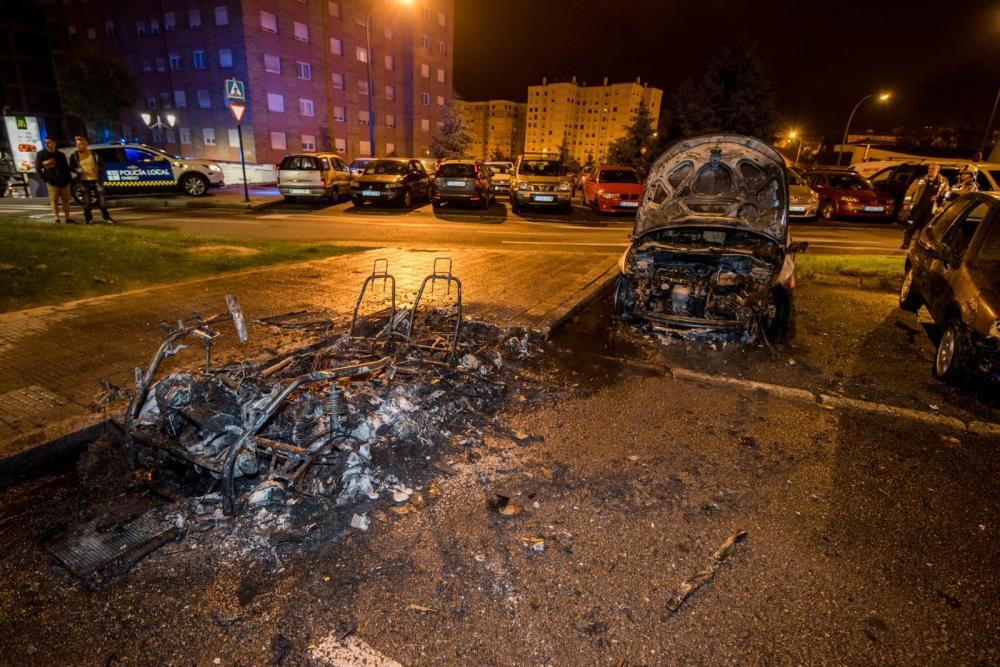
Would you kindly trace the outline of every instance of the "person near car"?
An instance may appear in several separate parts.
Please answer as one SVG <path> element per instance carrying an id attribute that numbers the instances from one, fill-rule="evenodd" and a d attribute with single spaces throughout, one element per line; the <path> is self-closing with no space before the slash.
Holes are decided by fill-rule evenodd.
<path id="1" fill-rule="evenodd" d="M 914 234 L 918 233 L 936 212 L 943 199 L 944 194 L 948 191 L 950 185 L 946 177 L 941 174 L 940 165 L 936 163 L 930 163 L 925 177 L 914 182 L 907 191 L 906 197 L 911 203 L 907 226 L 901 246 L 904 249 L 908 247 Z"/>
<path id="2" fill-rule="evenodd" d="M 53 137 L 46 137 L 44 144 L 44 148 L 36 153 L 36 172 L 46 185 L 56 224 L 61 222 L 59 206 L 61 202 L 66 223 L 72 224 L 76 222 L 71 216 L 69 207 L 71 174 L 68 161 L 65 155 L 57 149 L 57 143 Z"/>
<path id="3" fill-rule="evenodd" d="M 953 199 L 963 194 L 978 192 L 979 188 L 977 180 L 978 172 L 978 168 L 973 165 L 966 165 L 958 174 L 956 182 L 951 188 L 949 195 L 949 199 Z"/>
<path id="4" fill-rule="evenodd" d="M 77 150 L 70 159 L 70 170 L 74 178 L 82 187 L 81 193 L 83 201 L 85 224 L 93 224 L 93 207 L 95 200 L 105 222 L 111 225 L 115 222 L 109 213 L 101 183 L 102 165 L 99 156 L 89 148 L 89 143 L 86 137 L 76 136 L 75 141 Z"/>

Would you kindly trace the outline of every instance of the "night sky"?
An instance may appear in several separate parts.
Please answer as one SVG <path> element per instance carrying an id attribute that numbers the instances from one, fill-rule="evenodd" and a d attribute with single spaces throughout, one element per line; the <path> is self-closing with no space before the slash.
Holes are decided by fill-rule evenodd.
<path id="1" fill-rule="evenodd" d="M 782 121 L 812 135 L 839 131 L 855 102 L 868 92 L 891 88 L 895 98 L 888 107 L 869 102 L 858 113 L 854 127 L 880 129 L 948 123 L 984 126 L 1000 81 L 1000 0 L 826 0 L 778 1 L 758 0 L 495 0 L 456 0 L 455 84 L 458 94 L 469 100 L 505 98 L 524 102 L 527 85 L 577 76 L 577 80 L 599 85 L 606 75 L 612 82 L 632 81 L 636 76 L 665 91 L 665 105 L 678 84 L 691 74 L 698 80 L 710 58 L 723 46 L 742 38 L 754 43 L 772 87 Z"/>

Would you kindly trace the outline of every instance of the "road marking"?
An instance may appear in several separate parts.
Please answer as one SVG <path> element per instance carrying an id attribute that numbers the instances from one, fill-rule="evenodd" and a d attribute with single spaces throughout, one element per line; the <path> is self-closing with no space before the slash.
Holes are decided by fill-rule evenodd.
<path id="1" fill-rule="evenodd" d="M 528 245 L 540 245 L 569 246 L 588 246 L 611 247 L 628 247 L 630 243 L 615 243 L 593 242 L 579 242 L 557 241 L 523 241 L 503 240 L 501 244 Z"/>

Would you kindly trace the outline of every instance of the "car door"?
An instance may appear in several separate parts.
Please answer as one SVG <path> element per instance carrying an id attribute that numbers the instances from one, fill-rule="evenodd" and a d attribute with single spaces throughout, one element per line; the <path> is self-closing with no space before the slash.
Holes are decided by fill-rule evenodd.
<path id="1" fill-rule="evenodd" d="M 350 184 L 353 179 L 353 175 L 349 166 L 340 158 L 335 156 L 331 158 L 333 168 L 334 177 L 338 184 L 340 193 L 348 193 L 350 190 Z"/>
<path id="2" fill-rule="evenodd" d="M 920 263 L 922 271 L 913 277 L 919 280 L 918 289 L 933 319 L 939 324 L 943 322 L 948 308 L 954 297 L 953 284 L 954 274 L 961 269 L 967 249 L 976 229 L 988 210 L 985 202 L 975 198 L 966 198 L 955 202 L 944 209 L 922 232 L 917 245 L 917 252 L 921 252 Z"/>
<path id="3" fill-rule="evenodd" d="M 132 187 L 137 191 L 147 192 L 172 190 L 178 187 L 174 172 L 169 160 L 163 155 L 139 148 L 131 147 L 123 147 L 120 151 L 124 153 L 124 161 L 128 170 L 127 177 L 132 180 Z M 123 178 L 127 175 L 122 173 Z"/>
<path id="4" fill-rule="evenodd" d="M 421 197 L 426 198 L 430 198 L 430 191 L 429 178 L 422 164 L 416 160 L 411 160 L 409 164 L 410 173 L 405 177 L 411 182 L 411 191 Z"/>
<path id="5" fill-rule="evenodd" d="M 102 169 L 101 180 L 106 194 L 121 194 L 138 191 L 137 184 L 138 178 L 131 174 L 124 156 L 124 150 L 120 147 L 104 147 L 91 150 L 100 160 Z"/>

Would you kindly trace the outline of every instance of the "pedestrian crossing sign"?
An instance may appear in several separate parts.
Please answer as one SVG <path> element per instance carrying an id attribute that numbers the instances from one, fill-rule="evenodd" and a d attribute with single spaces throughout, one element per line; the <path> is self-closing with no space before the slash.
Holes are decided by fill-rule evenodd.
<path id="1" fill-rule="evenodd" d="M 227 79 L 225 83 L 226 89 L 226 96 L 227 102 L 245 102 L 246 99 L 244 82 L 242 80 L 232 79 Z"/>

